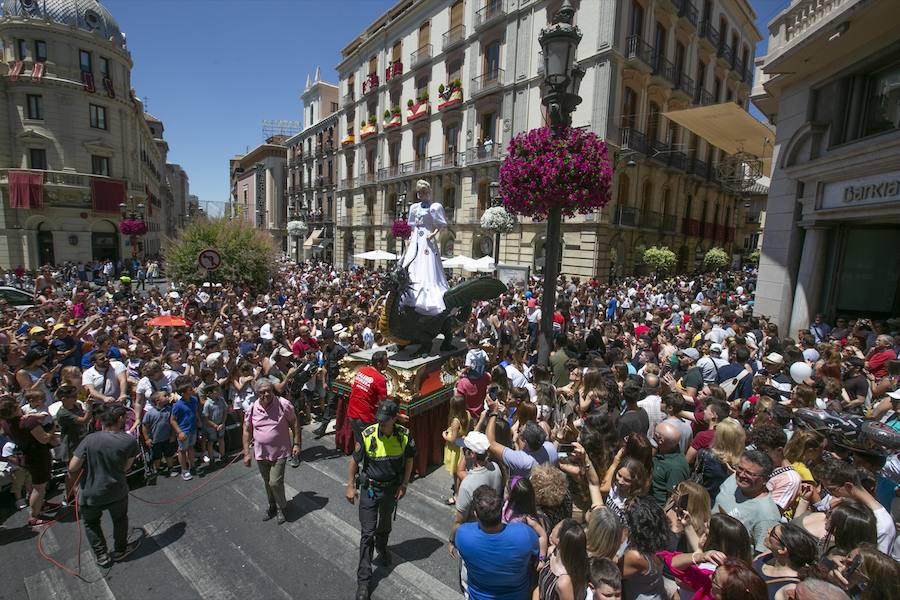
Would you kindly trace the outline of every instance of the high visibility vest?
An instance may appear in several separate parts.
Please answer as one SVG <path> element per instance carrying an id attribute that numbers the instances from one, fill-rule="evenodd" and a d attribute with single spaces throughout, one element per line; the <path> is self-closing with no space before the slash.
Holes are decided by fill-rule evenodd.
<path id="1" fill-rule="evenodd" d="M 375 424 L 366 428 L 362 434 L 365 459 L 364 469 L 367 477 L 376 482 L 388 483 L 397 480 L 402 477 L 405 460 L 405 455 L 409 439 L 409 432 L 405 427 L 395 424 L 393 433 L 389 436 L 379 435 L 379 425 Z"/>

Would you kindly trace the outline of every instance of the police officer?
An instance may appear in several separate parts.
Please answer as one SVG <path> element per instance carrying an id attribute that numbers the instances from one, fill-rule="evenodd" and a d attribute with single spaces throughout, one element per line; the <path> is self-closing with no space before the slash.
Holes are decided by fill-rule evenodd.
<path id="1" fill-rule="evenodd" d="M 400 408 L 393 400 L 384 400 L 376 411 L 376 422 L 362 431 L 362 445 L 357 443 L 349 464 L 346 498 L 352 505 L 356 499 L 357 476 L 359 472 L 359 513 L 361 532 L 359 564 L 357 574 L 357 600 L 368 600 L 372 567 L 373 549 L 378 548 L 379 558 L 385 566 L 389 566 L 391 561 L 387 545 L 397 501 L 404 496 L 412 472 L 415 444 L 407 429 L 397 423 Z"/>

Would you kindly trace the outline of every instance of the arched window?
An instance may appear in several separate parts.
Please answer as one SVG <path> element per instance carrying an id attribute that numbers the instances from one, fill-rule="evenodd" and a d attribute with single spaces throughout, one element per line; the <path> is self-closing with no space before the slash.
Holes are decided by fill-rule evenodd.
<path id="1" fill-rule="evenodd" d="M 630 87 L 626 86 L 623 91 L 623 101 L 621 121 L 623 129 L 624 128 L 632 129 L 636 127 L 637 117 L 637 103 L 638 97 L 636 92 Z"/>
<path id="2" fill-rule="evenodd" d="M 660 108 L 658 104 L 651 101 L 648 106 L 647 140 L 649 144 L 657 141 L 660 127 Z"/>

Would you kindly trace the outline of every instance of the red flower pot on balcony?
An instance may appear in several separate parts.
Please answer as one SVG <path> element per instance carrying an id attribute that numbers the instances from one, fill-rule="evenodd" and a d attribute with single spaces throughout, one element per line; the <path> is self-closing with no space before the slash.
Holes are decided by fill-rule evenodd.
<path id="1" fill-rule="evenodd" d="M 353 133 L 348 133 L 348 135 L 342 139 L 340 143 L 342 147 L 351 145 L 355 143 L 355 137 Z"/>
<path id="2" fill-rule="evenodd" d="M 397 112 L 398 113 L 393 113 L 387 118 L 383 119 L 383 129 L 387 130 L 398 127 L 402 125 L 402 118 L 401 113 Z"/>

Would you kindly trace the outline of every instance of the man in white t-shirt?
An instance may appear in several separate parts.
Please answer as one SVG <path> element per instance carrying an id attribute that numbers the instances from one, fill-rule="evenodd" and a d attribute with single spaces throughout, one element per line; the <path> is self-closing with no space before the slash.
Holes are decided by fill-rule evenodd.
<path id="1" fill-rule="evenodd" d="M 126 401 L 126 379 L 124 364 L 119 372 L 110 363 L 110 359 L 106 354 L 97 352 L 92 357 L 93 366 L 85 371 L 82 376 L 82 382 L 91 397 L 104 402 Z"/>

